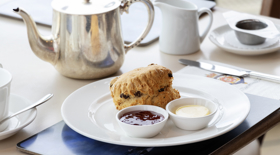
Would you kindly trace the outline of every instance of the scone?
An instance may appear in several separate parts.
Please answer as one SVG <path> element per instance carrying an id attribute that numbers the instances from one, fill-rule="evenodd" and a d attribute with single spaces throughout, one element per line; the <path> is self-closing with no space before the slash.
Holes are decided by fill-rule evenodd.
<path id="1" fill-rule="evenodd" d="M 172 87 L 173 76 L 171 70 L 159 65 L 152 64 L 147 67 L 144 67 L 133 70 L 113 79 L 110 83 L 110 87 L 111 95 L 113 99 L 116 109 L 120 110 L 127 107 L 137 105 L 153 105 L 161 107 L 165 109 L 168 102 L 175 99 L 180 98 L 180 95 L 178 91 Z"/>

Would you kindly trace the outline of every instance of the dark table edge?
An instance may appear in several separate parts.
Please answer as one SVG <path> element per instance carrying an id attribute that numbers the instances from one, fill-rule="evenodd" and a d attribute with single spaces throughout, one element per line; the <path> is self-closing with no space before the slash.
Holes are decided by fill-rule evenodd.
<path id="1" fill-rule="evenodd" d="M 254 140 L 264 134 L 280 122 L 280 108 L 279 108 L 276 110 L 268 116 L 258 123 L 251 128 L 246 131 L 237 137 L 233 139 L 216 150 L 209 155 L 233 154 Z"/>

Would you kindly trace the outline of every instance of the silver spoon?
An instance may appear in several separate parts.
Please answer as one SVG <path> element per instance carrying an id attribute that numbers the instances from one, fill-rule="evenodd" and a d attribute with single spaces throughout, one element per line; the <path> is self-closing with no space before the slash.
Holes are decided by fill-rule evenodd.
<path id="1" fill-rule="evenodd" d="M 1 121 L 0 120 L 0 125 L 5 121 L 15 116 L 17 116 L 17 115 L 22 113 L 28 110 L 36 107 L 46 102 L 52 98 L 53 96 L 53 94 L 49 94 L 45 96 L 38 101 L 36 103 L 29 106 L 9 116 L 8 116 Z"/>

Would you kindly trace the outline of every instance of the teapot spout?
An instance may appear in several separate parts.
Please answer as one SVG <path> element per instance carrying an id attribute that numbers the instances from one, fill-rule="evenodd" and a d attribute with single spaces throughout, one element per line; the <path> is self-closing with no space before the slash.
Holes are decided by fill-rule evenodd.
<path id="1" fill-rule="evenodd" d="M 58 51 L 54 48 L 57 47 L 56 42 L 53 38 L 52 35 L 48 36 L 41 36 L 34 21 L 31 17 L 27 12 L 20 8 L 15 8 L 17 9 L 13 9 L 15 13 L 19 14 L 23 19 L 27 27 L 27 31 L 28 35 L 29 43 L 32 50 L 36 56 L 45 61 L 49 62 L 54 65 L 55 65 L 58 58 L 58 53 L 55 51 Z"/>

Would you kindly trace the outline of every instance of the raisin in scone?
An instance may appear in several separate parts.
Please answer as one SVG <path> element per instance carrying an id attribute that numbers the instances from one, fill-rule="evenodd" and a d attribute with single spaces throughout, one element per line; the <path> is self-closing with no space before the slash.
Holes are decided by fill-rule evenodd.
<path id="1" fill-rule="evenodd" d="M 172 88 L 172 84 L 173 78 L 171 70 L 159 65 L 152 64 L 147 67 L 144 67 L 133 70 L 113 79 L 110 83 L 110 89 L 112 98 L 117 110 L 120 110 L 127 107 L 137 105 L 153 105 L 165 108 L 165 107 L 169 101 L 180 98 L 180 95 L 177 89 Z"/>

